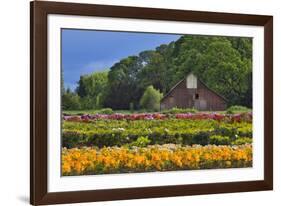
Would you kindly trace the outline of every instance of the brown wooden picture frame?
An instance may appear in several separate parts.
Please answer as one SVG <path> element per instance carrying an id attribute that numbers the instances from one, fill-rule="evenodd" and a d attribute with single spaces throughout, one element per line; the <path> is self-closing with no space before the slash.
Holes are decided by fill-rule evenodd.
<path id="1" fill-rule="evenodd" d="M 145 8 L 97 5 L 69 3 L 47 2 L 36 1 L 30 3 L 30 46 L 31 50 L 30 61 L 31 66 L 30 79 L 30 142 L 30 203 L 35 205 L 65 203 L 69 203 L 131 199 L 191 195 L 254 191 L 269 190 L 273 190 L 273 17 L 269 16 L 238 14 L 207 12 L 176 10 Z M 178 21 L 197 22 L 243 25 L 264 26 L 264 180 L 258 181 L 250 181 L 185 185 L 161 186 L 149 187 L 114 189 L 110 189 L 86 191 L 64 192 L 49 193 L 47 189 L 47 135 L 48 131 L 47 118 L 47 44 L 47 14 L 56 14 L 86 16 L 114 17 L 123 18 L 144 19 Z"/>

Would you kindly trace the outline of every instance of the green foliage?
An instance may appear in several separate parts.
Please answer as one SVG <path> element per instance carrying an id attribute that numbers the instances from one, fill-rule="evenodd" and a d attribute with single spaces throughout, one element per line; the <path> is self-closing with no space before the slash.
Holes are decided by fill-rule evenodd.
<path id="1" fill-rule="evenodd" d="M 252 138 L 246 137 L 239 137 L 230 144 L 234 145 L 237 145 L 250 144 L 252 143 Z"/>
<path id="2" fill-rule="evenodd" d="M 247 122 L 237 122 L 233 123 L 227 122 L 220 122 L 213 120 L 188 120 L 176 119 L 170 118 L 172 119 L 160 120 L 138 120 L 134 121 L 120 120 L 95 120 L 92 122 L 87 123 L 81 122 L 72 122 L 64 121 L 63 126 L 63 133 L 62 135 L 64 148 L 65 147 L 96 146 L 100 147 L 107 146 L 119 146 L 135 142 L 134 144 L 142 143 L 153 144 L 166 144 L 170 143 L 188 145 L 197 144 L 206 145 L 211 143 L 216 144 L 221 144 L 225 141 L 222 137 L 228 137 L 229 141 L 233 142 L 239 138 L 247 137 L 248 138 L 252 137 L 252 124 Z M 147 138 L 149 142 L 145 140 Z"/>
<path id="3" fill-rule="evenodd" d="M 161 113 L 166 114 L 175 114 L 190 113 L 195 113 L 199 111 L 193 108 L 185 108 L 185 109 L 174 107 L 174 108 L 162 111 L 161 112 Z"/>
<path id="4" fill-rule="evenodd" d="M 251 71 L 249 63 L 247 60 L 243 60 L 239 52 L 232 47 L 230 42 L 226 41 L 217 41 L 211 43 L 202 57 L 200 61 L 200 65 L 195 73 L 210 87 L 222 95 L 228 100 L 231 105 L 238 104 L 243 101 L 242 99 L 247 90 L 249 86 L 249 81 L 247 78 L 248 73 Z"/>
<path id="5" fill-rule="evenodd" d="M 229 114 L 233 114 L 237 113 L 248 112 L 252 110 L 244 106 L 235 105 L 230 107 L 229 107 L 226 112 Z"/>
<path id="6" fill-rule="evenodd" d="M 113 114 L 114 113 L 112 109 L 110 108 L 104 108 L 102 109 L 98 110 L 97 109 L 96 114 Z"/>
<path id="7" fill-rule="evenodd" d="M 210 141 L 210 135 L 213 134 L 205 131 L 201 131 L 197 133 L 196 133 L 193 135 L 191 144 L 197 144 L 204 145 L 208 145 Z"/>
<path id="8" fill-rule="evenodd" d="M 62 109 L 65 110 L 73 110 L 80 109 L 81 107 L 80 101 L 80 97 L 75 93 L 70 91 L 70 89 L 67 89 L 62 95 Z"/>
<path id="9" fill-rule="evenodd" d="M 163 94 L 162 94 L 152 86 L 148 86 L 145 91 L 143 95 L 140 100 L 140 103 L 141 107 L 149 111 L 159 111 L 160 109 L 160 101 L 163 96 Z"/>
<path id="10" fill-rule="evenodd" d="M 114 111 L 110 108 L 105 108 L 101 109 L 91 109 L 81 110 L 83 109 L 77 110 L 65 110 L 64 109 L 63 114 L 68 115 L 84 115 L 91 114 L 89 115 L 96 114 L 112 114 L 116 113 L 127 114 L 131 114 L 131 112 L 127 110 L 118 110 Z M 104 111 L 105 109 L 105 113 Z"/>
<path id="11" fill-rule="evenodd" d="M 80 96 L 81 100 L 81 107 L 84 109 L 94 109 L 103 107 L 104 102 L 106 94 L 108 82 L 108 73 L 107 71 L 105 72 L 97 72 L 87 75 L 81 76 L 76 89 L 77 94 Z"/>
<path id="12" fill-rule="evenodd" d="M 145 147 L 152 141 L 148 139 L 150 138 L 141 136 L 137 138 L 137 140 L 129 144 L 129 146 L 144 147 Z"/>
<path id="13" fill-rule="evenodd" d="M 143 89 L 139 87 L 139 80 L 138 75 L 139 71 L 142 67 L 139 61 L 137 56 L 129 56 L 112 66 L 108 74 L 108 93 L 106 96 L 106 100 L 104 103 L 104 107 L 109 107 L 116 110 L 124 109 L 128 109 L 131 102 L 138 106 L 140 98 L 143 92 Z"/>
<path id="14" fill-rule="evenodd" d="M 95 99 L 90 97 L 91 96 L 86 96 L 84 97 L 80 97 L 80 102 L 82 110 L 83 109 L 92 109 L 96 108 L 96 101 Z"/>
<path id="15" fill-rule="evenodd" d="M 221 145 L 229 145 L 231 142 L 229 137 L 227 136 L 213 135 L 215 136 L 210 136 L 210 144 Z"/>

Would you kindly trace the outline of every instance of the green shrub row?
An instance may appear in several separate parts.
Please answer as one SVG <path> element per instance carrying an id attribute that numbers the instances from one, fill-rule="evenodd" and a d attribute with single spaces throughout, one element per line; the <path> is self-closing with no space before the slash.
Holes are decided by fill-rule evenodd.
<path id="1" fill-rule="evenodd" d="M 233 138 L 226 136 L 215 135 L 211 135 L 205 132 L 201 132 L 193 135 L 188 134 L 184 134 L 173 136 L 155 136 L 151 135 L 147 136 L 137 136 L 125 137 L 121 135 L 111 134 L 113 135 L 89 135 L 78 133 L 63 133 L 63 147 L 69 148 L 78 147 L 91 147 L 95 146 L 99 147 L 116 146 L 122 146 L 126 145 L 132 147 L 130 146 L 144 147 L 148 145 L 158 144 L 163 145 L 161 144 L 166 144 L 173 143 L 171 144 L 191 145 L 195 144 L 206 145 L 210 144 L 215 145 L 240 145 L 248 143 L 252 143 L 252 138 L 248 137 L 239 137 Z"/>
<path id="2" fill-rule="evenodd" d="M 174 108 L 161 111 L 161 113 L 166 114 L 176 114 L 191 113 L 195 113 L 199 111 L 193 108 L 180 108 L 174 107 Z"/>
<path id="3" fill-rule="evenodd" d="M 238 105 L 235 105 L 230 107 L 226 110 L 227 115 L 228 114 L 232 114 L 244 112 L 249 112 L 252 110 L 248 108 L 247 107 Z"/>
<path id="4" fill-rule="evenodd" d="M 211 144 L 221 145 L 240 144 L 251 141 L 252 133 L 252 127 L 251 123 L 217 123 L 216 121 L 204 120 L 173 120 L 153 121 L 141 120 L 137 121 L 117 120 L 99 120 L 89 123 L 64 122 L 63 127 L 63 146 L 69 148 L 87 146 L 96 146 L 100 147 L 109 146 L 120 146 L 124 145 L 135 146 L 145 146 L 149 144 L 165 144 L 170 143 L 187 145 L 198 144 L 204 145 Z"/>

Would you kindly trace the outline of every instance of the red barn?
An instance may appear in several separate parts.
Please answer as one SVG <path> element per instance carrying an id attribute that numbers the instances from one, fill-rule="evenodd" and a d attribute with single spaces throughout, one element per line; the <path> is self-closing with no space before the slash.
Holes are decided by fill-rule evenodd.
<path id="1" fill-rule="evenodd" d="M 161 110 L 166 109 L 170 109 L 175 107 L 180 108 L 194 108 L 200 111 L 221 111 L 226 109 L 227 103 L 226 99 L 208 87 L 199 79 L 191 72 L 187 77 L 178 82 L 162 99 L 160 105 Z"/>

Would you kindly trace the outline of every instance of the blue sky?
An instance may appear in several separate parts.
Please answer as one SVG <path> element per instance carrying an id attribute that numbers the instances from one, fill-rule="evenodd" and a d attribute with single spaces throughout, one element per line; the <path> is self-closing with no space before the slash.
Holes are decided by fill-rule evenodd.
<path id="1" fill-rule="evenodd" d="M 91 30 L 84 30 L 62 29 L 62 64 L 65 87 L 69 87 L 73 90 L 77 86 L 77 82 L 81 75 L 103 70 L 108 69 L 115 63 L 128 56 L 133 55 L 138 55 L 141 51 L 154 49 L 160 45 L 169 43 L 178 39 L 182 35 L 160 34 L 143 33 L 123 32 L 97 31 Z"/>

